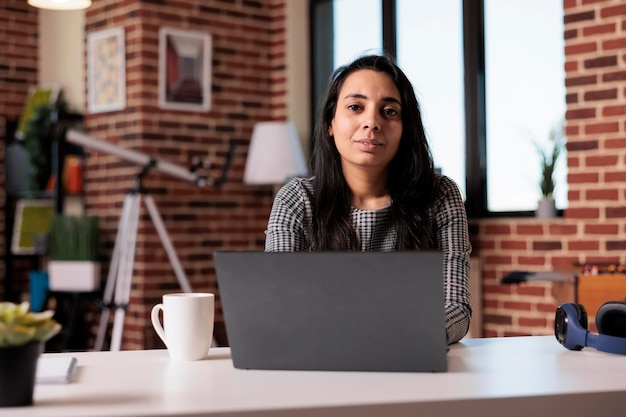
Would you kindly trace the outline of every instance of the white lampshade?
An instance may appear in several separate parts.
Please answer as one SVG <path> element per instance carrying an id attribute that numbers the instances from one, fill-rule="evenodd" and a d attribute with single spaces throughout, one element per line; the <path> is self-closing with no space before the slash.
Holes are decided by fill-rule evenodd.
<path id="1" fill-rule="evenodd" d="M 244 184 L 269 184 L 274 185 L 283 184 L 293 177 L 307 175 L 307 169 L 300 141 L 294 125 L 290 122 L 260 122 L 255 125 L 252 136 L 244 173 Z"/>
<path id="2" fill-rule="evenodd" d="M 75 10 L 84 9 L 90 7 L 92 3 L 92 0 L 28 0 L 28 4 L 34 7 L 45 9 L 58 10 Z"/>

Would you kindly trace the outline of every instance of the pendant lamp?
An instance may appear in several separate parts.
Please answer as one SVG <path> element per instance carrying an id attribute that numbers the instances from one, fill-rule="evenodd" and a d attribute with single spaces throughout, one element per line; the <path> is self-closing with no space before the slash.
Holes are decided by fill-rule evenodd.
<path id="1" fill-rule="evenodd" d="M 92 2 L 91 0 L 28 0 L 28 4 L 31 6 L 44 9 L 57 10 L 76 10 L 83 9 L 87 8 L 91 6 Z"/>

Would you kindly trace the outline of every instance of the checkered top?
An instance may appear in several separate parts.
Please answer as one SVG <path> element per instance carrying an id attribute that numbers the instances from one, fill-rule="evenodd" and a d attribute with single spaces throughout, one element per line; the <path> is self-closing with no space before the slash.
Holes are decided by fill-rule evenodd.
<path id="1" fill-rule="evenodd" d="M 444 286 L 446 326 L 448 343 L 458 342 L 468 331 L 471 314 L 469 282 L 470 278 L 470 265 L 469 258 L 471 250 L 466 213 L 463 201 L 456 184 L 446 176 L 436 176 L 436 197 L 429 213 L 435 220 L 437 248 L 443 252 L 444 258 L 443 280 Z M 312 235 L 312 208 L 307 192 L 314 193 L 312 178 L 295 178 L 280 189 L 275 198 L 267 226 L 265 248 L 265 252 L 307 251 L 311 247 L 309 240 Z M 351 219 L 361 246 L 361 251 L 394 251 L 397 235 L 391 220 L 391 207 L 387 206 L 377 210 L 364 210 L 351 207 Z"/>

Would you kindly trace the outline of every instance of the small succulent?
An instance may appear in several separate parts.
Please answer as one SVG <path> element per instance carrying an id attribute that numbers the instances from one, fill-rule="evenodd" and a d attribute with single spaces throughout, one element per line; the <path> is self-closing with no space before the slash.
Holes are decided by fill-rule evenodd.
<path id="1" fill-rule="evenodd" d="M 0 302 L 0 348 L 13 347 L 24 345 L 31 342 L 44 342 L 58 333 L 61 329 L 61 325 L 52 318 L 54 313 L 52 310 L 40 312 L 33 312 L 29 311 L 29 302 L 23 302 L 20 304 L 16 304 L 9 302 Z"/>

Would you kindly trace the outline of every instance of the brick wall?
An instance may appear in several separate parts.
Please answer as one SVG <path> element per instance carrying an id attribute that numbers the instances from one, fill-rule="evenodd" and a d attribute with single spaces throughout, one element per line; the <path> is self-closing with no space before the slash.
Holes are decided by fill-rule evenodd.
<path id="1" fill-rule="evenodd" d="M 0 208 L 6 207 L 5 178 L 5 133 L 6 121 L 17 120 L 22 112 L 29 88 L 37 83 L 37 33 L 38 15 L 35 9 L 29 6 L 22 0 L 4 0 L 0 6 L 0 156 Z M 7 242 L 5 242 L 5 209 L 0 209 L 0 300 L 5 300 L 5 255 Z M 20 290 L 27 290 L 26 268 L 18 268 L 13 278 Z"/>
<path id="2" fill-rule="evenodd" d="M 214 159 L 218 167 L 231 140 L 239 145 L 228 182 L 221 189 L 199 188 L 158 173 L 149 174 L 144 183 L 150 190 L 194 290 L 215 291 L 212 251 L 223 249 L 262 249 L 263 233 L 272 198 L 272 189 L 241 185 L 247 145 L 255 120 L 285 119 L 285 0 L 243 1 L 197 0 L 161 1 L 129 1 L 99 0 L 87 11 L 87 33 L 114 27 L 125 27 L 127 70 L 127 108 L 123 111 L 87 115 L 85 129 L 89 134 L 185 166 L 193 154 Z M 568 152 L 570 207 L 561 219 L 483 219 L 471 221 L 472 244 L 483 268 L 484 336 L 551 334 L 556 303 L 554 285 L 547 283 L 500 285 L 500 277 L 513 270 L 553 270 L 575 262 L 624 261 L 623 250 L 626 246 L 626 186 L 626 117 L 625 60 L 626 6 L 623 1 L 564 0 L 565 18 Z M 213 35 L 213 106 L 209 113 L 164 111 L 157 108 L 157 33 L 160 26 L 203 30 Z M 7 0 L 0 7 L 0 119 L 17 118 L 21 112 L 28 88 L 37 81 L 37 12 L 20 0 Z M 131 299 L 124 335 L 124 348 L 148 348 L 157 344 L 148 319 L 149 309 L 165 291 L 178 291 L 178 285 L 151 221 L 142 207 Z M 85 175 L 88 210 L 101 216 L 103 258 L 110 256 L 125 192 L 131 187 L 137 168 L 108 155 L 89 150 Z M 0 182 L 3 182 L 4 143 L 0 143 Z M 223 338 L 222 318 L 218 317 L 218 330 Z M 5 243 L 0 235 L 0 254 L 4 254 Z M 4 186 L 0 188 L 0 205 L 4 201 Z M 0 268 L 0 283 L 5 279 L 4 271 Z"/>
<path id="3" fill-rule="evenodd" d="M 474 245 L 474 254 L 479 256 L 483 266 L 484 336 L 504 336 L 526 334 L 553 334 L 554 309 L 561 299 L 554 296 L 555 288 L 551 283 L 512 285 L 500 285 L 500 277 L 513 270 L 539 271 L 565 268 L 576 262 L 626 262 L 624 251 L 626 245 L 626 90 L 623 83 L 626 78 L 626 3 L 622 0 L 564 0 L 567 112 L 569 207 L 563 218 L 547 220 L 531 219 L 505 219 L 472 221 L 471 228 Z"/>
<path id="4" fill-rule="evenodd" d="M 124 111 L 86 115 L 85 129 L 90 135 L 187 167 L 192 155 L 214 160 L 217 168 L 210 173 L 217 176 L 230 142 L 237 144 L 237 151 L 227 182 L 219 189 L 201 188 L 159 173 L 149 173 L 144 182 L 154 199 L 192 287 L 196 291 L 216 291 L 212 253 L 217 250 L 263 249 L 265 227 L 272 200 L 272 187 L 249 187 L 242 184 L 247 145 L 256 121 L 285 118 L 285 0 L 239 1 L 201 0 L 126 1 L 100 0 L 87 10 L 86 33 L 122 26 L 126 33 L 127 105 Z M 158 31 L 161 26 L 202 31 L 212 34 L 212 106 L 209 112 L 166 111 L 158 108 Z M 149 321 L 150 307 L 159 301 L 162 294 L 180 289 L 150 218 L 142 205 L 130 303 L 126 319 L 123 348 L 149 348 L 159 343 Z M 86 187 L 88 211 L 101 216 L 104 254 L 110 257 L 125 192 L 131 187 L 138 168 L 114 157 L 97 152 L 90 152 L 87 162 Z M 223 341 L 223 318 L 218 314 L 217 337 Z"/>

